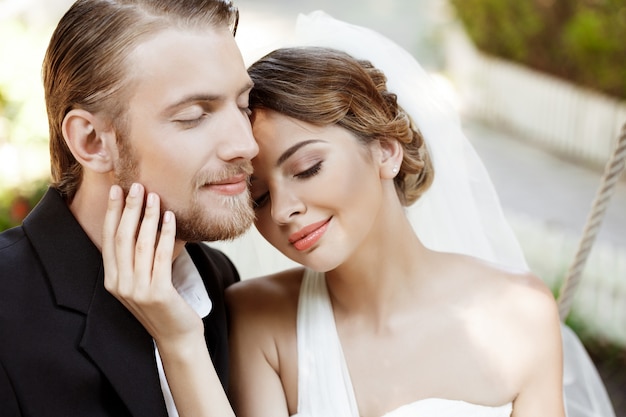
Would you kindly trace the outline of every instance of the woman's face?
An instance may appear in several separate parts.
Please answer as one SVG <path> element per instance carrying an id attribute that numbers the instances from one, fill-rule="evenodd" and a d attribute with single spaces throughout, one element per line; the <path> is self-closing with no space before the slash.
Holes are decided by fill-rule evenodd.
<path id="1" fill-rule="evenodd" d="M 253 159 L 254 171 L 251 184 L 251 192 L 256 208 L 256 226 L 265 239 L 291 259 L 318 271 L 327 271 L 335 268 L 349 259 L 371 234 L 372 226 L 380 212 L 382 201 L 382 185 L 374 148 L 370 149 L 361 144 L 353 134 L 338 126 L 318 126 L 297 120 L 270 110 L 256 110 L 253 125 L 253 133 L 259 145 L 259 155 Z"/>

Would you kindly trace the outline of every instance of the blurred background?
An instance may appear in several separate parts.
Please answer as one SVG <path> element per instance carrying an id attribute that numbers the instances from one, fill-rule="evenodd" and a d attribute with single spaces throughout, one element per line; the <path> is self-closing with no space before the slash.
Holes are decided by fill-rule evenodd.
<path id="1" fill-rule="evenodd" d="M 289 0 L 239 0 L 240 21 L 237 39 L 248 64 L 289 37 L 298 14 L 321 9 L 337 18 L 377 30 L 410 51 L 442 84 L 460 112 L 465 131 L 490 172 L 506 214 L 519 239 L 532 268 L 557 294 L 577 251 L 589 212 L 626 118 L 626 0 Z M 71 0 L 0 0 L 0 231 L 20 223 L 46 189 L 49 172 L 47 128 L 40 73 L 42 58 L 50 35 L 58 19 L 71 4 Z M 597 365 L 619 417 L 626 417 L 626 200 L 626 175 L 621 173 L 585 267 L 567 322 L 582 340 Z"/>

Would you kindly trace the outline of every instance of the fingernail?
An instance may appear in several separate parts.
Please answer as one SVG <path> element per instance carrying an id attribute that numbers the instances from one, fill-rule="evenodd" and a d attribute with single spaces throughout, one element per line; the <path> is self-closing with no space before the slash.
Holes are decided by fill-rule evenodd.
<path id="1" fill-rule="evenodd" d="M 165 211 L 163 218 L 163 223 L 167 223 L 171 221 L 172 217 L 172 213 L 169 211 Z"/>
<path id="2" fill-rule="evenodd" d="M 111 200 L 116 200 L 120 198 L 121 196 L 121 195 L 119 187 L 115 186 L 113 186 L 110 188 L 110 192 L 109 196 Z"/>
<path id="3" fill-rule="evenodd" d="M 133 197 L 137 196 L 137 195 L 139 191 L 139 186 L 137 183 L 133 183 L 130 188 L 129 193 L 130 196 Z"/>
<path id="4" fill-rule="evenodd" d="M 151 207 L 153 206 L 155 201 L 155 197 L 154 193 L 149 193 L 147 199 L 146 203 L 147 207 Z"/>

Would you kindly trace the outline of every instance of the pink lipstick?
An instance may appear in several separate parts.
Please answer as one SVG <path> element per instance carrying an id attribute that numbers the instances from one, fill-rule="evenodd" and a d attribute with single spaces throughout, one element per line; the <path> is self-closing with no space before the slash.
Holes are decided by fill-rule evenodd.
<path id="1" fill-rule="evenodd" d="M 309 249 L 316 244 L 326 231 L 330 221 L 330 218 L 307 226 L 289 236 L 289 241 L 298 251 L 304 251 Z"/>

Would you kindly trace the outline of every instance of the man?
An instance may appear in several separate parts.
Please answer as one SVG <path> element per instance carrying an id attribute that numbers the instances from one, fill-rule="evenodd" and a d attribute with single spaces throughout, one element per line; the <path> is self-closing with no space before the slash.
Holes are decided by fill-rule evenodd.
<path id="1" fill-rule="evenodd" d="M 78 0 L 64 16 L 54 32 L 44 60 L 43 75 L 50 130 L 52 186 L 23 224 L 0 235 L 0 416 L 137 416 L 156 417 L 176 414 L 152 339 L 140 323 L 104 288 L 101 249 L 103 223 L 110 186 L 119 183 L 127 193 L 136 194 L 136 181 L 160 196 L 162 207 L 175 213 L 179 256 L 174 261 L 172 274 L 177 287 L 204 318 L 207 345 L 223 385 L 227 383 L 227 337 L 223 290 L 239 278 L 231 262 L 222 254 L 196 241 L 227 239 L 245 231 L 254 219 L 246 186 L 252 159 L 258 150 L 251 133 L 247 107 L 251 83 L 233 36 L 238 12 L 228 0 Z"/>

